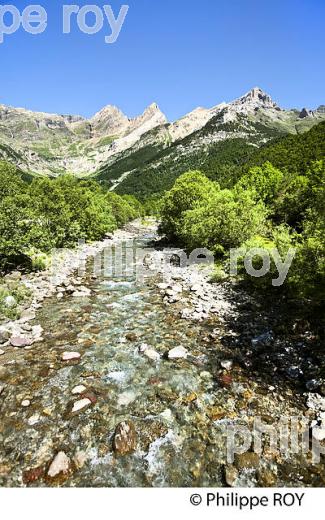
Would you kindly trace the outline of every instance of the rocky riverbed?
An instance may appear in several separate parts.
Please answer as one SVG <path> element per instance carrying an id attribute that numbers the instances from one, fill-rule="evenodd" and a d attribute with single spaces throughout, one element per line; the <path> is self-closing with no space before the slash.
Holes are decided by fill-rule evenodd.
<path id="1" fill-rule="evenodd" d="M 250 444 L 230 461 L 227 457 L 227 439 L 241 425 L 253 441 L 258 432 L 254 430 L 256 418 L 283 433 L 283 419 L 288 418 L 289 427 L 300 434 L 307 429 L 308 440 L 316 442 L 320 451 L 325 437 L 325 400 L 323 347 L 321 333 L 304 312 L 301 319 L 296 308 L 284 315 L 281 300 L 268 309 L 267 303 L 249 294 L 232 282 L 210 283 L 210 274 L 206 269 L 196 266 L 171 268 L 167 273 L 159 268 L 162 252 L 154 226 L 146 227 L 137 223 L 97 244 L 80 246 L 79 251 L 65 253 L 59 261 L 55 278 L 48 272 L 22 277 L 21 282 L 30 288 L 32 295 L 29 307 L 22 310 L 19 320 L 2 324 L 0 328 L 0 481 L 3 486 L 127 486 L 323 486 L 325 482 L 323 459 L 313 462 L 310 448 L 294 453 L 264 441 L 258 454 Z M 144 261 L 145 276 L 140 281 L 135 274 L 138 260 L 133 258 L 129 274 L 104 276 L 99 270 L 94 274 L 92 258 L 106 249 L 111 259 L 113 246 L 122 243 L 131 244 L 135 239 L 139 248 L 149 249 Z M 88 268 L 83 272 L 76 273 L 79 263 L 88 257 Z"/>

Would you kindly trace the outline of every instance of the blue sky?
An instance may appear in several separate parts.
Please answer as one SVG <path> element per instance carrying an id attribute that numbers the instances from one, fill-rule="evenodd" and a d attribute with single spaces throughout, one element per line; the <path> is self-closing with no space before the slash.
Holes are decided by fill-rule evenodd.
<path id="1" fill-rule="evenodd" d="M 0 103 L 49 112 L 91 115 L 107 104 L 118 105 L 129 117 L 138 114 L 153 101 L 157 102 L 170 120 L 174 120 L 197 106 L 212 106 L 222 101 L 229 101 L 243 94 L 255 85 L 269 92 L 282 107 L 314 107 L 325 103 L 325 41 L 324 34 L 325 0 L 184 0 L 72 0 L 39 0 L 48 12 L 48 28 L 42 35 L 28 35 L 21 29 L 13 35 L 8 35 L 0 46 L 1 79 L 0 84 Z M 111 4 L 116 14 L 123 2 L 130 6 L 123 28 L 115 45 L 104 44 L 104 36 L 110 33 L 108 24 L 96 35 L 86 35 L 79 31 L 76 23 L 72 22 L 72 34 L 62 35 L 62 4 L 97 5 Z M 6 3 L 16 5 L 20 10 L 38 1 L 12 0 Z"/>

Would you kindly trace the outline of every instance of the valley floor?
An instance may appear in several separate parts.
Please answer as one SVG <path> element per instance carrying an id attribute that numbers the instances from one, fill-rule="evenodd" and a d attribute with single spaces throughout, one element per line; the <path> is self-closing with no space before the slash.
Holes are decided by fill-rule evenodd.
<path id="1" fill-rule="evenodd" d="M 83 247 L 82 257 L 89 257 L 88 267 L 84 273 L 75 273 L 81 255 L 69 252 L 60 261 L 59 277 L 54 281 L 47 272 L 24 279 L 34 294 L 32 306 L 24 311 L 19 320 L 1 326 L 0 387 L 0 481 L 2 486 L 77 486 L 96 487 L 173 486 L 323 486 L 325 481 L 324 461 L 313 463 L 311 451 L 293 453 L 263 439 L 261 452 L 255 453 L 249 441 L 246 450 L 227 461 L 227 439 L 241 426 L 253 441 L 254 421 L 259 420 L 283 435 L 285 417 L 291 430 L 297 417 L 297 431 L 301 434 L 304 422 L 315 427 L 313 434 L 321 444 L 324 435 L 325 387 L 323 382 L 324 364 L 316 316 L 294 302 L 290 309 L 281 302 L 266 302 L 231 283 L 210 284 L 207 272 L 196 267 L 174 268 L 167 274 L 159 269 L 162 253 L 155 226 L 144 226 L 137 222 L 102 243 Z M 130 272 L 106 276 L 94 272 L 91 257 L 106 248 L 111 263 L 114 255 L 112 247 L 124 243 L 131 249 L 135 240 L 137 247 L 145 250 L 145 273 L 140 281 L 135 275 L 139 260 L 133 257 L 129 264 Z"/>

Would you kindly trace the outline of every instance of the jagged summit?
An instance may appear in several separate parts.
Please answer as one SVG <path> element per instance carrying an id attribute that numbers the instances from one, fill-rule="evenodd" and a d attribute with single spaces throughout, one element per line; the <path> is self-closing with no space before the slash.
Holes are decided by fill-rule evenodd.
<path id="1" fill-rule="evenodd" d="M 273 109 L 280 110 L 280 108 L 273 100 L 270 95 L 265 92 L 259 87 L 254 87 L 248 92 L 243 96 L 237 99 L 230 104 L 234 106 L 239 106 L 251 108 L 256 108 Z"/>

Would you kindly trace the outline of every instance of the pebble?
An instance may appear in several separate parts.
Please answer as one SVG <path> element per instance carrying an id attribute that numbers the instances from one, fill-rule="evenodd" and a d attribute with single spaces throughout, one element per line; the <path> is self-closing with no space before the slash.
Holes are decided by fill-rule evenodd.
<path id="1" fill-rule="evenodd" d="M 10 342 L 13 347 L 17 347 L 22 348 L 28 346 L 29 346 L 34 342 L 29 338 L 28 338 L 21 336 L 13 336 L 10 338 Z"/>
<path id="2" fill-rule="evenodd" d="M 206 371 L 203 371 L 199 373 L 200 377 L 200 378 L 205 380 L 209 380 L 213 378 L 213 376 L 210 372 Z"/>
<path id="3" fill-rule="evenodd" d="M 139 353 L 143 353 L 148 349 L 150 348 L 148 344 L 144 343 L 142 343 L 139 347 Z"/>
<path id="4" fill-rule="evenodd" d="M 233 487 L 235 486 L 236 479 L 238 478 L 239 474 L 237 469 L 233 466 L 226 466 L 225 471 L 225 479 L 228 486 Z"/>
<path id="5" fill-rule="evenodd" d="M 72 389 L 72 394 L 76 395 L 81 394 L 86 391 L 86 387 L 83 385 L 79 385 L 77 386 Z"/>
<path id="6" fill-rule="evenodd" d="M 168 284 L 166 283 L 159 283 L 158 285 L 157 283 L 157 288 L 161 290 L 166 290 L 168 288 Z"/>
<path id="7" fill-rule="evenodd" d="M 114 436 L 113 445 L 114 451 L 123 456 L 132 452 L 136 449 L 137 439 L 136 431 L 134 425 L 131 421 L 123 421 L 117 425 Z"/>
<path id="8" fill-rule="evenodd" d="M 122 406 L 127 406 L 133 402 L 134 402 L 137 396 L 137 394 L 132 390 L 128 390 L 130 391 L 126 391 L 119 395 L 117 403 L 119 407 Z"/>
<path id="9" fill-rule="evenodd" d="M 0 344 L 6 343 L 9 339 L 10 338 L 10 334 L 9 331 L 5 330 L 1 330 L 0 333 Z"/>
<path id="10" fill-rule="evenodd" d="M 233 361 L 231 360 L 223 360 L 225 361 L 221 361 L 221 365 L 223 369 L 230 371 L 233 366 Z"/>
<path id="11" fill-rule="evenodd" d="M 0 350 L 0 356 L 4 355 L 5 353 L 5 351 L 1 349 Z"/>
<path id="12" fill-rule="evenodd" d="M 318 394 L 309 393 L 308 395 L 307 402 L 307 407 L 311 409 L 316 410 L 325 411 L 325 397 L 323 397 Z"/>
<path id="13" fill-rule="evenodd" d="M 186 358 L 188 354 L 188 351 L 183 346 L 179 346 L 172 349 L 168 352 L 168 358 L 171 359 L 177 359 Z"/>
<path id="14" fill-rule="evenodd" d="M 36 316 L 35 312 L 29 309 L 22 311 L 22 312 L 20 316 L 20 322 L 23 323 L 34 320 Z"/>
<path id="15" fill-rule="evenodd" d="M 260 457 L 258 453 L 252 452 L 246 452 L 244 453 L 235 455 L 235 464 L 238 469 L 254 469 L 258 467 L 260 462 Z"/>
<path id="16" fill-rule="evenodd" d="M 38 337 L 40 337 L 44 330 L 41 325 L 36 325 L 32 327 L 32 332 L 33 336 Z"/>
<path id="17" fill-rule="evenodd" d="M 53 478 L 57 476 L 61 473 L 65 474 L 69 472 L 70 462 L 70 460 L 68 456 L 62 451 L 60 451 L 56 456 L 49 467 L 48 474 L 49 477 Z"/>
<path id="18" fill-rule="evenodd" d="M 5 306 L 8 308 L 12 308 L 16 306 L 17 305 L 17 301 L 16 300 L 13 296 L 9 295 L 10 296 L 5 297 L 3 301 Z"/>
<path id="19" fill-rule="evenodd" d="M 160 354 L 156 351 L 153 349 L 149 348 L 144 351 L 144 355 L 148 358 L 154 361 L 156 361 L 160 360 Z"/>
<path id="20" fill-rule="evenodd" d="M 21 406 L 25 407 L 29 407 L 31 403 L 31 401 L 27 399 L 25 401 L 24 399 L 21 403 Z"/>
<path id="21" fill-rule="evenodd" d="M 325 427 L 315 426 L 312 430 L 312 435 L 315 439 L 319 441 L 323 441 L 325 438 Z"/>
<path id="22" fill-rule="evenodd" d="M 84 465 L 86 462 L 88 458 L 86 452 L 82 451 L 76 451 L 78 452 L 74 455 L 73 460 L 77 469 L 81 469 Z"/>
<path id="23" fill-rule="evenodd" d="M 40 417 L 39 414 L 36 414 L 32 416 L 27 420 L 29 421 L 27 421 L 30 426 L 32 426 L 36 424 L 40 421 Z"/>
<path id="24" fill-rule="evenodd" d="M 173 422 L 174 418 L 172 412 L 169 408 L 168 408 L 159 414 L 166 422 L 171 423 Z"/>
<path id="25" fill-rule="evenodd" d="M 64 352 L 61 357 L 62 360 L 64 361 L 77 360 L 81 358 L 81 354 L 78 352 Z"/>
<path id="26" fill-rule="evenodd" d="M 75 402 L 72 409 L 72 413 L 75 413 L 80 411 L 90 406 L 91 404 L 91 400 L 87 398 L 85 398 Z"/>

